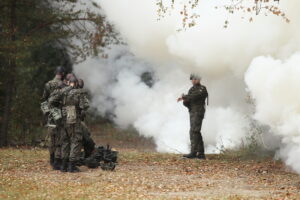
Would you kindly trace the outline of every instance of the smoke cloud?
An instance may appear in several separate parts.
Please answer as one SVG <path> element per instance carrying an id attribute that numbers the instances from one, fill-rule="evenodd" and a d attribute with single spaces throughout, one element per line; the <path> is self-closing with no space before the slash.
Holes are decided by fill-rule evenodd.
<path id="1" fill-rule="evenodd" d="M 207 87 L 209 94 L 209 104 L 203 124 L 202 130 L 207 152 L 218 152 L 222 148 L 235 148 L 245 142 L 250 133 L 250 125 L 253 119 L 270 128 L 268 133 L 281 138 L 280 143 L 275 146 L 271 140 L 272 147 L 281 147 L 279 154 L 292 168 L 300 173 L 300 167 L 299 160 L 296 156 L 300 149 L 299 111 L 300 103 L 297 90 L 300 86 L 300 82 L 296 77 L 300 75 L 299 66 L 300 56 L 296 52 L 300 51 L 300 14 L 297 9 L 300 5 L 298 0 L 281 1 L 280 6 L 291 20 L 289 24 L 276 16 L 253 16 L 254 22 L 248 22 L 249 14 L 239 13 L 232 15 L 222 9 L 214 9 L 227 1 L 211 0 L 200 1 L 199 11 L 200 17 L 197 22 L 197 26 L 181 32 L 177 31 L 181 24 L 180 16 L 176 12 L 157 22 L 156 3 L 152 0 L 124 0 L 117 3 L 110 0 L 98 1 L 108 18 L 117 27 L 128 46 L 113 46 L 107 51 L 108 59 L 92 58 L 74 67 L 75 72 L 86 80 L 86 84 L 93 96 L 92 103 L 102 115 L 111 114 L 116 124 L 122 127 L 133 126 L 144 136 L 154 138 L 158 151 L 181 153 L 189 151 L 189 130 L 188 111 L 180 104 L 176 103 L 176 98 L 182 94 L 187 92 L 190 85 L 188 78 L 191 72 L 198 73 L 203 77 L 202 82 Z M 145 73 L 152 76 L 152 84 L 148 84 L 142 77 Z M 248 94 L 255 101 L 255 112 L 247 101 Z M 225 19 L 229 21 L 229 26 L 226 30 L 223 27 Z M 175 11 L 180 9 L 180 2 L 174 6 Z"/>

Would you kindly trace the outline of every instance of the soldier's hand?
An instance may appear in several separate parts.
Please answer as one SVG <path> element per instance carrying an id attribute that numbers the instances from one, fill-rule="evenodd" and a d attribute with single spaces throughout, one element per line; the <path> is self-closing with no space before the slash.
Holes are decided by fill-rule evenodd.
<path id="1" fill-rule="evenodd" d="M 177 102 L 179 102 L 183 100 L 182 96 L 181 98 L 180 96 L 177 100 Z"/>

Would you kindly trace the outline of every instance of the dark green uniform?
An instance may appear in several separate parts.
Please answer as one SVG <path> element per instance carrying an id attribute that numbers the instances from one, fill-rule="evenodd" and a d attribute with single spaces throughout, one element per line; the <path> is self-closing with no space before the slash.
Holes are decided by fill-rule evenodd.
<path id="1" fill-rule="evenodd" d="M 62 129 L 62 126 L 60 125 L 55 126 L 57 127 L 48 127 L 48 134 L 49 142 L 48 147 L 49 145 L 50 161 L 52 165 L 54 161 L 54 158 L 60 158 L 61 156 L 60 151 L 60 137 Z M 48 101 L 48 100 L 53 92 L 59 88 L 62 84 L 62 80 L 59 78 L 55 77 L 54 79 L 46 83 L 45 86 L 42 98 L 42 101 Z M 50 120 L 50 115 L 48 115 L 48 123 Z"/>
<path id="2" fill-rule="evenodd" d="M 89 107 L 88 103 L 82 96 L 79 89 L 74 88 L 70 87 L 66 87 L 61 90 L 61 92 L 57 94 L 50 98 L 49 103 L 52 104 L 59 101 L 62 101 L 62 112 L 64 124 L 64 131 L 62 137 L 62 156 L 63 160 L 69 160 L 69 162 L 74 163 L 80 159 L 80 154 L 82 146 L 83 135 L 82 132 L 81 117 L 82 113 L 86 111 Z"/>
<path id="3" fill-rule="evenodd" d="M 81 123 L 82 129 L 83 141 L 83 145 L 85 156 L 85 157 L 89 157 L 94 150 L 95 148 L 95 144 L 92 138 L 91 139 L 91 134 L 87 126 L 84 121 L 85 117 L 85 113 L 83 111 L 81 114 Z M 89 105 L 88 94 L 86 90 L 82 88 L 78 88 L 78 91 L 84 104 Z"/>
<path id="4" fill-rule="evenodd" d="M 194 154 L 200 155 L 204 155 L 204 146 L 202 137 L 201 133 L 202 121 L 204 117 L 205 111 L 205 101 L 208 96 L 207 92 L 206 87 L 200 84 L 196 84 L 189 90 L 188 94 L 183 96 L 183 104 L 189 109 L 190 119 L 190 133 L 191 149 L 191 153 Z"/>

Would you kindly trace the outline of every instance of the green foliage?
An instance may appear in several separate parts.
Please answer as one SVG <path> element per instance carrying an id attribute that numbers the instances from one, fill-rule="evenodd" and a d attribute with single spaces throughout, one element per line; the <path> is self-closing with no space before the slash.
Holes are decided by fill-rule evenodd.
<path id="1" fill-rule="evenodd" d="M 76 0 L 0 0 L 0 72 L 2 76 L 0 76 L 0 121 L 1 125 L 0 136 L 0 147 L 2 138 L 8 138 L 10 144 L 32 144 L 42 135 L 40 127 L 42 126 L 44 120 L 40 111 L 40 100 L 45 83 L 54 77 L 54 69 L 58 66 L 63 66 L 70 71 L 74 62 L 78 62 L 83 60 L 88 56 L 94 54 L 101 53 L 101 47 L 105 46 L 109 43 L 118 42 L 118 39 L 111 25 L 107 23 L 100 11 L 100 7 L 95 2 L 91 1 L 83 4 Z M 92 7 L 94 8 L 95 12 L 90 11 Z M 6 124 L 9 129 L 4 128 Z"/>

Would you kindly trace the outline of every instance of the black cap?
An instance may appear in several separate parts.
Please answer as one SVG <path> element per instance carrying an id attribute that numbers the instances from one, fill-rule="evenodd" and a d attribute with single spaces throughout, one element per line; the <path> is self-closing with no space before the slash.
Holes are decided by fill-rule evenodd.
<path id="1" fill-rule="evenodd" d="M 201 80 L 201 77 L 195 74 L 191 74 L 190 76 L 190 80 Z"/>
<path id="2" fill-rule="evenodd" d="M 77 79 L 75 77 L 71 77 L 69 80 L 70 83 L 77 83 Z"/>
<path id="3" fill-rule="evenodd" d="M 66 70 L 65 69 L 64 67 L 60 66 L 56 68 L 55 73 L 56 74 L 64 75 Z"/>

